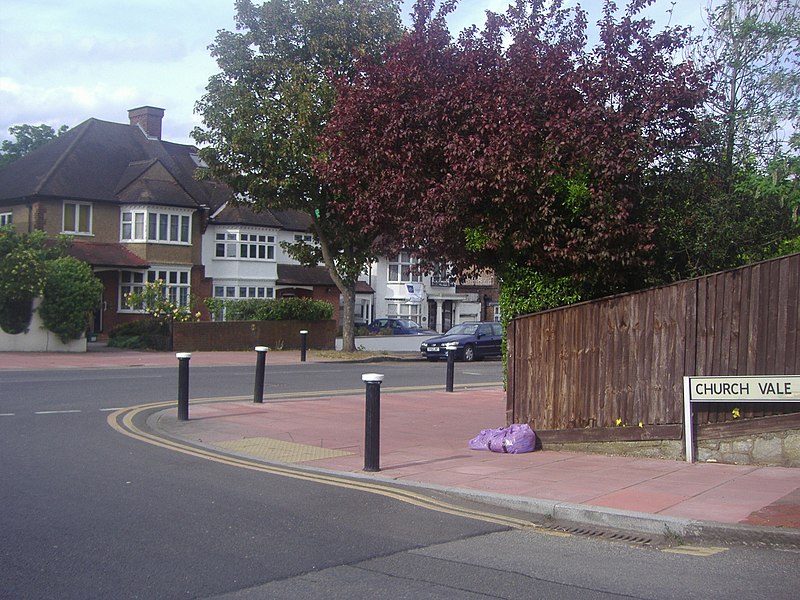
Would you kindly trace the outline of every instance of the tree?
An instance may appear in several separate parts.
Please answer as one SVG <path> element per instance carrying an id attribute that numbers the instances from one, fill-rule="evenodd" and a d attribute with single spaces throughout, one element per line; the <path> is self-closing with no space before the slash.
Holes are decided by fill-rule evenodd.
<path id="1" fill-rule="evenodd" d="M 704 45 L 699 49 L 701 59 L 717 65 L 716 75 L 712 83 L 713 95 L 709 107 L 718 120 L 722 129 L 721 150 L 724 172 L 729 189 L 733 185 L 734 167 L 752 164 L 763 169 L 784 150 L 781 127 L 788 124 L 799 125 L 800 107 L 800 6 L 796 0 L 719 0 L 709 2 L 707 9 L 708 28 Z"/>
<path id="2" fill-rule="evenodd" d="M 753 169 L 737 169 L 730 191 L 720 162 L 715 162 L 714 152 L 699 153 L 682 165 L 676 165 L 650 177 L 644 193 L 649 197 L 648 210 L 656 226 L 653 268 L 649 269 L 646 283 L 654 285 L 702 275 L 785 254 L 800 250 L 800 223 L 798 219 L 798 201 L 800 192 L 797 174 L 787 177 L 782 165 L 772 165 L 773 172 L 761 173 Z M 793 197 L 794 203 L 786 202 Z"/>
<path id="3" fill-rule="evenodd" d="M 649 271 L 650 283 L 661 283 L 721 270 L 793 251 L 800 238 L 800 191 L 797 146 L 782 138 L 781 127 L 797 121 L 800 98 L 797 92 L 800 81 L 800 5 L 792 1 L 718 0 L 707 5 L 708 25 L 704 40 L 695 47 L 695 55 L 714 69 L 701 142 L 675 162 L 662 165 L 648 181 L 649 210 L 657 227 L 655 267 Z"/>
<path id="4" fill-rule="evenodd" d="M 56 131 L 50 126 L 43 124 L 36 126 L 25 124 L 10 127 L 8 131 L 16 138 L 16 141 L 4 140 L 0 146 L 0 167 L 7 165 L 28 154 L 37 148 L 45 144 L 66 132 L 69 128 L 64 124 Z"/>
<path id="5" fill-rule="evenodd" d="M 335 101 L 335 89 L 329 77 L 352 72 L 356 55 L 378 56 L 400 33 L 398 0 L 271 0 L 258 7 L 248 0 L 236 0 L 236 22 L 239 33 L 220 31 L 211 50 L 222 72 L 211 78 L 202 99 L 197 104 L 197 111 L 202 114 L 204 127 L 195 129 L 192 135 L 203 147 L 200 153 L 214 175 L 230 185 L 241 201 L 255 208 L 296 209 L 309 215 L 317 244 L 292 244 L 287 249 L 307 267 L 325 263 L 344 300 L 344 351 L 354 351 L 355 282 L 373 256 L 372 240 L 347 223 L 346 214 L 336 210 L 334 192 L 318 178 L 312 163 L 319 153 L 318 138 L 326 124 Z"/>
<path id="6" fill-rule="evenodd" d="M 37 297 L 43 298 L 39 310 L 45 327 L 57 334 L 64 342 L 79 338 L 86 331 L 88 314 L 98 303 L 102 290 L 102 284 L 92 273 L 90 266 L 71 257 L 65 257 L 64 253 L 69 244 L 69 238 L 63 237 L 53 243 L 49 243 L 44 232 L 36 231 L 19 235 L 11 226 L 0 228 L 0 328 L 11 334 L 19 334 L 27 331 L 31 321 L 33 310 L 33 300 Z"/>
<path id="7" fill-rule="evenodd" d="M 58 258 L 47 263 L 42 302 L 38 309 L 45 327 L 57 335 L 64 343 L 80 338 L 87 331 L 89 318 L 92 312 L 97 306 L 102 296 L 103 284 L 94 274 L 90 266 L 86 263 L 69 256 Z"/>
<path id="8" fill-rule="evenodd" d="M 453 41 L 444 19 L 455 3 L 447 3 L 435 14 L 432 1 L 420 0 L 415 7 L 413 30 L 379 61 L 362 60 L 354 78 L 339 80 L 339 98 L 323 138 L 325 152 L 318 168 L 326 181 L 344 192 L 340 206 L 369 237 L 379 237 L 385 247 L 411 247 L 430 263 L 447 260 L 460 272 L 483 267 L 495 268 L 503 282 L 522 266 L 553 279 L 572 276 L 594 295 L 627 287 L 648 263 L 653 227 L 642 219 L 641 182 L 649 166 L 696 140 L 695 116 L 706 95 L 705 75 L 689 63 L 676 63 L 672 57 L 688 42 L 688 30 L 674 27 L 654 35 L 651 22 L 635 16 L 647 2 L 634 2 L 618 21 L 613 3 L 605 2 L 598 46 L 589 52 L 586 46 L 586 14 L 579 9 L 565 9 L 560 1 L 520 0 L 503 15 L 489 13 L 484 30 L 470 29 Z"/>

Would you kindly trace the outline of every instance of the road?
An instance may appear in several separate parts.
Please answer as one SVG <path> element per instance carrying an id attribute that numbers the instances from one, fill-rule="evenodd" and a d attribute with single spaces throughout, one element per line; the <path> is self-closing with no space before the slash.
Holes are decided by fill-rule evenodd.
<path id="1" fill-rule="evenodd" d="M 176 398 L 176 369 L 135 369 L 46 372 L 19 371 L 0 374 L 0 598 L 112 598 L 500 598 L 794 598 L 800 582 L 797 552 L 738 547 L 701 549 L 698 556 L 670 551 L 684 549 L 623 544 L 577 536 L 561 536 L 539 529 L 521 529 L 422 508 L 378 494 L 237 468 L 171 451 L 121 436 L 105 420 L 110 409 Z M 360 374 L 371 370 L 385 373 L 387 386 L 438 384 L 444 380 L 443 366 L 417 362 L 370 365 L 335 364 L 297 365 L 268 369 L 266 394 L 361 388 Z M 252 369 L 206 367 L 191 370 L 191 397 L 252 395 Z M 457 365 L 456 382 L 498 381 L 499 362 Z"/>

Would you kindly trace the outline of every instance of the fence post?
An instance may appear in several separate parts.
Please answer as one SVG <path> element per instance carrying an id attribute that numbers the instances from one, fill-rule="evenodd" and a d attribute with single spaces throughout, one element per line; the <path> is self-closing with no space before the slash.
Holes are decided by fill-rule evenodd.
<path id="1" fill-rule="evenodd" d="M 361 375 L 366 385 L 365 439 L 364 466 L 364 471 L 371 472 L 380 471 L 379 461 L 380 445 L 380 387 L 384 378 L 384 374 L 371 373 Z"/>
<path id="2" fill-rule="evenodd" d="M 453 392 L 454 380 L 455 353 L 455 349 L 448 349 L 447 354 L 446 386 L 446 392 Z"/>
<path id="3" fill-rule="evenodd" d="M 179 362 L 178 387 L 178 421 L 187 421 L 189 418 L 188 410 L 189 400 L 189 361 L 191 358 L 191 353 L 176 353 L 176 357 Z"/>
<path id="4" fill-rule="evenodd" d="M 301 330 L 300 333 L 301 337 L 300 356 L 300 361 L 303 362 L 307 361 L 306 360 L 307 346 L 307 342 L 308 330 Z"/>
<path id="5" fill-rule="evenodd" d="M 256 346 L 255 350 L 257 354 L 256 368 L 254 390 L 254 403 L 263 403 L 263 397 L 265 377 L 265 373 L 266 355 L 268 351 L 268 348 L 264 346 Z"/>

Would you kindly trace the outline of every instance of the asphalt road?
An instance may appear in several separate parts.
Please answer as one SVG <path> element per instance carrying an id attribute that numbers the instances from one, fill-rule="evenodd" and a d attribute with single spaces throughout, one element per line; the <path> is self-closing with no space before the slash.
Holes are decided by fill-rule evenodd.
<path id="1" fill-rule="evenodd" d="M 616 543 L 579 536 L 558 536 L 536 529 L 519 529 L 418 507 L 383 495 L 233 467 L 139 442 L 110 429 L 105 418 L 112 408 L 175 398 L 177 377 L 174 368 L 0 373 L 0 548 L 0 599 L 180 598 L 554 598 L 795 598 L 800 587 L 797 552 L 747 548 L 704 548 L 697 555 L 667 552 L 668 548 Z M 267 393 L 360 388 L 360 372 L 385 372 L 387 386 L 437 384 L 445 375 L 440 365 L 383 363 L 379 365 L 303 365 L 270 370 Z M 191 397 L 232 396 L 252 394 L 252 370 L 234 368 L 193 368 Z M 499 362 L 457 366 L 457 381 L 497 380 Z"/>

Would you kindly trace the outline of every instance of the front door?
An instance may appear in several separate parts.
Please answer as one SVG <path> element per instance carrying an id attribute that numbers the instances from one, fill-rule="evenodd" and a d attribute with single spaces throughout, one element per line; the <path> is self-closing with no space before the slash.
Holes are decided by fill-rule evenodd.
<path id="1" fill-rule="evenodd" d="M 445 332 L 452 328 L 453 324 L 453 300 L 446 300 L 443 302 L 442 317 L 442 332 Z"/>
<path id="2" fill-rule="evenodd" d="M 428 322 L 427 327 L 432 330 L 438 332 L 437 325 L 437 302 L 434 300 L 428 300 Z"/>

